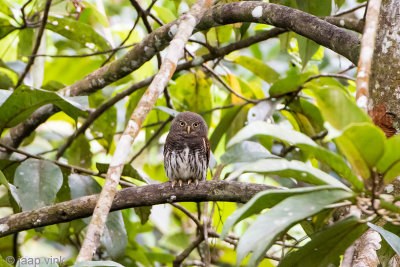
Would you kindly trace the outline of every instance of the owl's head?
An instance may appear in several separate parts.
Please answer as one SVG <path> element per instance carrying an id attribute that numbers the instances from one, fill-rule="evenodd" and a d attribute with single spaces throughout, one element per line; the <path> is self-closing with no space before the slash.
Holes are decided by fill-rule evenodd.
<path id="1" fill-rule="evenodd" d="M 193 112 L 185 111 L 187 112 L 182 112 L 177 115 L 173 120 L 169 131 L 182 136 L 192 137 L 201 136 L 207 136 L 208 127 L 205 121 L 199 114 Z"/>

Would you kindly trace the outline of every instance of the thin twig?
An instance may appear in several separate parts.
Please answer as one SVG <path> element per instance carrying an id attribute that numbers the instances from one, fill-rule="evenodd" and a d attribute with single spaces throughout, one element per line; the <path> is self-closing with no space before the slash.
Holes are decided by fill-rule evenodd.
<path id="1" fill-rule="evenodd" d="M 41 43 L 42 36 L 44 32 L 47 21 L 48 15 L 50 9 L 51 3 L 52 0 L 47 0 L 45 6 L 44 13 L 41 25 L 38 32 L 34 47 L 32 53 L 33 56 L 37 53 Z M 22 83 L 25 77 L 29 71 L 34 62 L 35 58 L 36 57 L 29 57 L 28 62 L 23 72 L 19 78 L 15 87 L 15 88 L 19 87 Z"/>
<path id="2" fill-rule="evenodd" d="M 19 29 L 23 29 L 27 27 L 27 23 L 26 19 L 25 8 L 26 8 L 28 4 L 32 2 L 32 0 L 27 0 L 29 1 L 25 2 L 26 3 L 22 6 L 20 12 L 21 10 L 23 24 L 19 27 Z"/>
<path id="3" fill-rule="evenodd" d="M 339 17 L 337 16 L 342 16 L 353 12 L 359 9 L 366 7 L 367 3 L 362 3 L 364 4 L 361 4 L 355 7 L 351 8 L 347 10 L 345 10 L 341 12 L 337 13 L 334 15 L 332 16 Z"/>
<path id="4" fill-rule="evenodd" d="M 184 259 L 188 257 L 193 250 L 200 245 L 200 243 L 204 240 L 204 236 L 203 235 L 199 235 L 182 253 L 177 256 L 173 262 L 173 267 L 179 267 L 184 260 Z"/>

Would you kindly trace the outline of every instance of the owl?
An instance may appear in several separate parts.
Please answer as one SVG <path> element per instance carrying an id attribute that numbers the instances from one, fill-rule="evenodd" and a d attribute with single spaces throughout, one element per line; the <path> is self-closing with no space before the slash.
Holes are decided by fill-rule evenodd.
<path id="1" fill-rule="evenodd" d="M 181 112 L 173 119 L 168 136 L 167 136 L 164 148 L 164 166 L 166 175 L 172 183 L 172 188 L 177 182 L 181 187 L 183 182 L 187 182 L 189 185 L 192 181 L 197 185 L 199 180 L 206 180 L 208 165 L 209 165 L 210 151 L 209 141 L 207 137 L 208 128 L 206 123 L 200 115 L 192 112 Z"/>

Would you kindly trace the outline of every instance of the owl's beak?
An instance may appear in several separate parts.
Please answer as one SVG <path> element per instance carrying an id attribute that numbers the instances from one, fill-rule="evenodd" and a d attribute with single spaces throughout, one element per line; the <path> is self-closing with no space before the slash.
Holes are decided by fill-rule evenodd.
<path id="1" fill-rule="evenodd" d="M 191 131 L 191 127 L 189 126 L 187 126 L 187 132 L 189 135 Z"/>

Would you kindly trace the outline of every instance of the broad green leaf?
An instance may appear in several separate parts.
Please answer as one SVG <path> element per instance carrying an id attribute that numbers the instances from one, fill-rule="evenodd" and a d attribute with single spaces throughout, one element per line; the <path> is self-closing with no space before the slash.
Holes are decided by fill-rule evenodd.
<path id="1" fill-rule="evenodd" d="M 18 58 L 25 57 L 27 57 L 31 55 L 33 47 L 34 31 L 34 29 L 30 28 L 25 28 L 27 29 L 20 30 L 18 33 L 19 38 L 18 47 Z"/>
<path id="2" fill-rule="evenodd" d="M 294 160 L 290 161 L 283 159 L 262 159 L 255 162 L 246 165 L 236 170 L 229 175 L 227 179 L 230 180 L 234 179 L 238 177 L 243 173 L 247 172 L 254 173 L 271 174 L 275 174 L 279 175 L 283 177 L 292 178 L 312 184 L 319 185 L 330 185 L 342 188 L 349 190 L 345 185 L 335 178 L 328 174 L 320 170 L 310 166 L 302 162 Z"/>
<path id="3" fill-rule="evenodd" d="M 7 16 L 11 18 L 13 18 L 13 14 L 9 6 L 11 5 L 7 2 L 9 1 L 4 0 L 0 0 L 0 12 Z"/>
<path id="4" fill-rule="evenodd" d="M 53 204 L 57 193 L 62 185 L 63 179 L 62 173 L 58 166 L 50 162 L 36 159 L 29 159 L 20 164 L 20 165 L 16 170 L 14 180 L 14 184 L 16 187 L 16 193 L 19 199 L 23 211 L 35 209 Z"/>
<path id="5" fill-rule="evenodd" d="M 127 233 L 124 224 L 121 211 L 115 211 L 108 214 L 104 234 L 101 238 L 102 243 L 111 257 L 116 258 L 123 254 L 127 246 Z M 97 194 L 101 192 L 101 186 L 92 178 L 88 176 L 75 174 L 71 174 L 68 178 L 68 181 L 71 192 L 71 199 L 73 199 L 88 195 Z M 84 222 L 88 224 L 90 221 L 91 217 L 83 219 Z"/>
<path id="6" fill-rule="evenodd" d="M 277 156 L 272 155 L 269 151 L 260 144 L 255 142 L 248 141 L 244 141 L 234 145 L 227 151 L 221 156 L 221 163 L 225 165 L 233 163 L 242 162 L 252 162 L 252 161 L 264 158 L 277 158 Z"/>
<path id="7" fill-rule="evenodd" d="M 311 236 L 311 241 L 294 252 L 290 253 L 282 260 L 278 267 L 311 266 L 319 267 L 332 266 L 339 266 L 340 261 L 340 257 L 350 245 L 366 231 L 367 226 L 358 222 L 358 218 L 353 217 L 348 218 L 348 219 L 338 222 L 326 229 Z"/>
<path id="8" fill-rule="evenodd" d="M 0 19 L 0 39 L 2 39 L 3 38 L 16 29 L 15 27 L 10 24 L 8 20 L 1 18 Z M 0 4 L 1 6 L 1 2 Z"/>
<path id="9" fill-rule="evenodd" d="M 0 89 L 8 89 L 14 87 L 14 86 L 17 82 L 18 78 L 18 75 L 14 72 L 6 68 L 4 68 L 0 67 Z M 11 91 L 10 92 L 11 94 Z"/>
<path id="10" fill-rule="evenodd" d="M 125 127 L 126 126 L 131 116 L 139 101 L 143 95 L 147 88 L 143 88 L 136 91 L 129 96 L 129 99 L 126 105 L 125 123 Z"/>
<path id="11" fill-rule="evenodd" d="M 312 154 L 317 159 L 325 163 L 341 176 L 347 180 L 358 189 L 362 191 L 364 187 L 362 182 L 356 177 L 343 159 L 343 158 L 327 149 L 318 145 L 309 137 L 297 131 L 284 127 L 267 123 L 262 121 L 255 121 L 240 130 L 228 143 L 228 147 L 241 142 L 245 140 L 250 139 L 256 136 L 260 137 L 265 136 L 279 140 L 298 147 L 304 151 Z"/>
<path id="12" fill-rule="evenodd" d="M 79 18 L 80 21 L 85 21 L 93 22 L 88 24 L 94 25 L 98 23 L 104 27 L 106 28 L 109 27 L 109 24 L 106 16 L 99 12 L 95 5 L 87 1 L 83 1 L 84 9 L 81 14 Z"/>
<path id="13" fill-rule="evenodd" d="M 385 240 L 393 249 L 399 256 L 400 254 L 400 238 L 399 236 L 380 227 L 368 222 L 368 226 L 379 233 Z"/>
<path id="14" fill-rule="evenodd" d="M 317 101 L 317 105 L 320 109 L 325 120 L 338 130 L 342 130 L 351 123 L 371 122 L 370 118 L 365 112 L 358 108 L 354 100 L 344 93 L 343 90 L 331 88 L 325 88 L 321 87 L 313 91 Z"/>
<path id="15" fill-rule="evenodd" d="M 297 68 L 293 67 L 289 71 L 288 70 L 287 77 L 280 79 L 273 83 L 269 90 L 269 93 L 271 97 L 276 97 L 284 95 L 293 92 L 298 91 L 303 84 L 304 82 L 313 74 L 309 72 L 301 73 L 300 74 Z"/>
<path id="16" fill-rule="evenodd" d="M 151 9 L 155 10 L 155 11 L 160 19 L 163 21 L 161 22 L 167 23 L 171 22 L 177 19 L 175 15 L 167 8 L 160 6 L 156 6 L 156 5 Z"/>
<path id="17" fill-rule="evenodd" d="M 125 176 L 130 177 L 143 182 L 147 182 L 146 181 L 142 175 L 130 164 L 125 164 L 123 169 L 122 172 L 121 176 Z M 109 164 L 104 163 L 100 163 L 96 162 L 96 167 L 100 173 L 107 173 L 109 166 Z"/>
<path id="18" fill-rule="evenodd" d="M 383 156 L 381 157 L 376 166 L 378 171 L 381 173 L 385 173 L 384 178 L 385 183 L 389 183 L 395 179 L 400 173 L 400 136 L 396 135 L 386 140 L 385 149 Z"/>
<path id="19" fill-rule="evenodd" d="M 0 169 L 0 185 L 4 185 L 9 191 L 10 187 L 8 181 L 2 171 Z"/>
<path id="20" fill-rule="evenodd" d="M 383 239 L 380 243 L 381 247 L 377 252 L 378 257 L 380 263 L 382 267 L 392 267 L 392 264 L 389 263 L 392 258 L 396 253 L 389 243 L 387 242 L 384 237 Z M 398 225 L 394 225 L 390 223 L 387 223 L 383 226 L 384 230 L 391 232 L 397 236 L 400 236 L 400 226 Z"/>
<path id="21" fill-rule="evenodd" d="M 335 141 L 352 166 L 363 179 L 369 178 L 371 169 L 376 166 L 379 160 L 380 160 L 384 153 L 386 138 L 382 130 L 371 123 L 358 123 L 356 124 L 352 124 L 344 130 L 342 135 L 335 139 Z"/>
<path id="22" fill-rule="evenodd" d="M 279 77 L 279 73 L 278 73 L 272 68 L 265 64 L 260 60 L 259 59 L 245 56 L 239 56 L 233 61 L 236 63 L 242 66 L 252 72 L 256 75 L 261 78 L 265 81 L 269 83 L 274 83 Z"/>
<path id="23" fill-rule="evenodd" d="M 56 105 L 71 117 L 75 119 L 79 116 L 85 117 L 87 114 L 80 105 L 64 98 L 54 92 L 51 92 L 39 89 L 31 89 L 25 86 L 21 86 L 12 93 L 0 107 L 0 130 L 8 127 L 12 127 L 25 120 L 32 113 L 42 106 L 50 103 Z"/>
<path id="24" fill-rule="evenodd" d="M 74 140 L 71 146 L 67 149 L 66 154 L 68 161 L 69 165 L 80 166 L 86 168 L 91 168 L 92 154 L 90 150 L 90 144 L 88 140 L 86 139 L 85 135 L 81 134 Z"/>
<path id="25" fill-rule="evenodd" d="M 272 246 L 275 239 L 295 224 L 304 219 L 325 209 L 327 205 L 334 203 L 338 201 L 353 197 L 352 193 L 341 189 L 334 190 L 325 190 L 292 196 L 285 199 L 266 212 L 258 216 L 254 223 L 253 223 L 240 239 L 237 248 L 237 263 L 241 263 L 248 253 L 252 252 L 248 265 L 255 266 L 263 257 L 268 249 Z"/>
<path id="26" fill-rule="evenodd" d="M 319 44 L 318 44 L 311 40 L 307 38 L 300 35 L 297 35 L 297 40 L 299 48 L 299 55 L 304 69 L 308 62 L 309 61 L 319 49 Z"/>
<path id="27" fill-rule="evenodd" d="M 215 46 L 225 43 L 229 41 L 232 33 L 232 26 L 230 25 L 223 25 L 225 26 L 220 26 L 212 28 L 208 30 L 206 35 L 207 37 L 207 41 L 210 45 Z"/>
<path id="28" fill-rule="evenodd" d="M 265 209 L 270 208 L 274 206 L 283 200 L 291 196 L 324 190 L 335 190 L 339 189 L 334 187 L 328 186 L 319 186 L 317 187 L 309 187 L 297 188 L 286 190 L 284 189 L 268 190 L 260 192 L 256 195 L 242 207 L 234 212 L 225 222 L 221 234 L 221 238 L 225 237 L 229 230 L 231 228 L 237 223 L 242 220 L 260 212 Z"/>
<path id="29" fill-rule="evenodd" d="M 79 43 L 83 46 L 96 51 L 108 50 L 111 48 L 107 41 L 99 34 L 94 30 L 92 26 L 81 22 L 70 19 L 57 17 L 49 15 L 48 19 L 48 23 L 46 24 L 46 28 L 63 36 L 71 40 L 75 41 Z"/>

